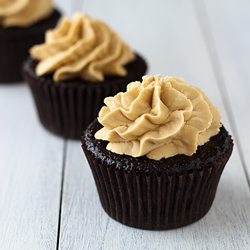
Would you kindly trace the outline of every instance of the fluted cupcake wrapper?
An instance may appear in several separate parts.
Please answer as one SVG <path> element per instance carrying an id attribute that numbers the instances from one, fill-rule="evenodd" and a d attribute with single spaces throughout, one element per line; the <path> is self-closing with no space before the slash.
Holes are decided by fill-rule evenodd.
<path id="1" fill-rule="evenodd" d="M 126 225 L 137 228 L 155 230 L 172 229 L 190 224 L 202 218 L 209 210 L 213 202 L 220 177 L 228 158 L 222 158 L 220 162 L 214 162 L 210 167 L 204 166 L 202 170 L 194 169 L 192 173 L 186 171 L 182 174 L 174 173 L 170 176 L 165 173 L 158 175 L 154 173 L 147 175 L 143 171 L 137 174 L 133 170 L 128 173 L 122 168 L 117 170 L 114 166 L 110 166 L 95 159 L 91 153 L 83 146 L 84 151 L 92 170 L 102 206 L 109 216 L 118 221 Z"/>
<path id="2" fill-rule="evenodd" d="M 147 66 L 146 62 L 140 55 L 136 54 L 136 59 L 125 66 L 128 74 L 124 77 L 116 76 L 107 76 L 103 82 L 96 82 L 86 81 L 79 78 L 56 82 L 53 79 L 53 74 L 50 74 L 42 76 L 37 76 L 35 71 L 38 61 L 30 57 L 27 58 L 22 67 L 22 74 L 24 78 L 30 85 L 36 104 L 41 123 L 50 131 L 56 134 L 67 138 L 80 139 L 83 132 L 92 121 L 96 119 L 99 111 L 104 104 L 103 101 L 105 97 L 114 95 L 125 90 L 128 83 L 132 81 L 140 80 L 145 73 Z"/>
<path id="3" fill-rule="evenodd" d="M 38 83 L 31 80 L 28 81 L 32 91 L 36 104 L 41 123 L 50 131 L 61 136 L 68 138 L 80 139 L 83 131 L 96 117 L 103 103 L 103 99 L 107 96 L 114 95 L 118 92 L 125 90 L 127 83 L 114 85 L 113 86 L 104 84 L 95 88 L 90 84 L 84 84 L 86 85 L 76 87 L 64 85 L 49 84 L 45 82 Z"/>
<path id="4" fill-rule="evenodd" d="M 60 16 L 59 12 L 56 11 L 48 18 L 33 25 L 33 26 L 26 28 L 16 28 L 18 27 L 3 29 L 5 28 L 0 27 L 0 83 L 6 83 L 22 81 L 21 68 L 23 61 L 27 58 L 29 49 L 34 45 L 44 42 L 44 34 L 46 30 L 55 26 Z"/>

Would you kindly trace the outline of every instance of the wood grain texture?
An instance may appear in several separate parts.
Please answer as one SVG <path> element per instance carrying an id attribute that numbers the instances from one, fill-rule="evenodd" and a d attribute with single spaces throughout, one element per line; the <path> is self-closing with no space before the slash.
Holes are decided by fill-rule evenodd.
<path id="1" fill-rule="evenodd" d="M 61 174 L 63 153 L 63 140 L 52 135 L 43 129 L 38 120 L 30 91 L 25 83 L 19 84 L 0 85 L 0 160 L 0 249 L 6 250 L 19 249 L 56 249 L 56 244 L 58 224 Z"/>
<path id="2" fill-rule="evenodd" d="M 70 141 L 68 145 L 62 208 L 62 219 L 59 249 L 66 249 L 214 249 L 250 249 L 250 243 L 250 199 L 248 186 L 236 145 L 233 154 L 224 171 L 219 185 L 215 201 L 209 213 L 201 220 L 189 226 L 174 230 L 166 231 L 150 231 L 134 229 L 123 225 L 108 217 L 101 206 L 91 172 L 80 146 L 80 142 Z M 158 74 L 181 77 L 185 79 L 187 83 L 200 87 L 220 110 L 223 124 L 231 132 L 231 128 L 220 92 L 220 84 L 216 79 L 216 75 L 205 44 L 196 15 L 193 1 L 128 1 L 124 2 L 108 0 L 104 1 L 84 1 L 83 11 L 91 16 L 100 18 L 105 21 L 118 32 L 129 45 L 144 56 L 149 64 L 149 74 Z"/>
<path id="3" fill-rule="evenodd" d="M 217 64 L 213 57 L 214 62 L 221 70 L 217 78 L 219 80 L 223 82 L 223 87 L 221 91 L 226 103 L 228 109 L 234 117 L 233 121 L 235 128 L 235 132 L 240 142 L 242 158 L 243 163 L 247 169 L 249 179 L 250 181 L 250 142 L 249 144 L 250 133 L 249 126 L 250 128 L 249 109 L 250 101 L 249 97 L 250 91 L 250 73 L 249 69 L 250 53 L 250 32 L 249 34 L 250 20 L 249 11 L 250 5 L 250 1 L 230 1 L 230 3 L 226 0 L 214 1 L 208 1 L 206 0 L 204 5 L 211 27 L 214 40 L 214 48 L 218 52 Z"/>

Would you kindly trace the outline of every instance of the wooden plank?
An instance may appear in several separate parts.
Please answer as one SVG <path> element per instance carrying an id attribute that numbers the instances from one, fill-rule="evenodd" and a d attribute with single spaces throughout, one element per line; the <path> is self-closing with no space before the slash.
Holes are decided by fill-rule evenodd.
<path id="1" fill-rule="evenodd" d="M 220 181 L 215 201 L 209 213 L 201 220 L 189 226 L 174 230 L 166 231 L 150 231 L 134 229 L 123 225 L 108 217 L 101 207 L 91 172 L 78 142 L 70 141 L 68 145 L 63 200 L 60 242 L 60 249 L 190 249 L 248 249 L 250 245 L 250 216 L 249 212 L 250 200 L 248 186 L 236 147 L 230 160 L 227 165 Z M 123 38 L 130 46 L 143 54 L 149 63 L 149 74 L 158 74 L 182 77 L 190 84 L 198 86 L 204 90 L 215 105 L 219 107 L 223 117 L 222 122 L 229 131 L 231 130 L 213 70 L 195 14 L 193 6 L 191 1 L 131 1 L 121 2 L 108 0 L 104 2 L 93 1 L 85 1 L 83 10 L 92 16 L 100 18 L 110 24 Z"/>
<path id="2" fill-rule="evenodd" d="M 96 191 L 92 174 L 85 158 L 79 141 L 68 141 L 68 150 L 66 159 L 66 163 L 64 187 L 61 228 L 60 239 L 60 249 L 88 249 L 87 246 L 91 246 L 100 240 L 100 238 L 104 237 L 105 231 L 102 229 L 106 227 L 109 220 L 102 210 Z"/>
<path id="3" fill-rule="evenodd" d="M 242 160 L 248 172 L 248 178 L 250 181 L 250 142 L 249 144 L 250 132 L 249 128 L 250 126 L 249 111 L 250 101 L 249 97 L 250 91 L 250 87 L 249 83 L 250 77 L 249 65 L 250 55 L 250 35 L 249 33 L 250 21 L 249 11 L 250 7 L 250 1 L 230 1 L 230 5 L 226 0 L 215 1 L 205 0 L 205 6 L 213 33 L 212 35 L 214 39 L 214 46 L 218 54 L 217 60 L 221 69 L 221 74 L 216 77 L 224 83 L 223 87 L 226 87 L 228 91 L 221 90 L 227 105 L 229 111 L 233 114 L 235 119 L 233 121 L 235 128 L 235 133 L 239 140 L 240 144 L 240 151 Z"/>
<path id="4" fill-rule="evenodd" d="M 56 249 L 59 211 L 59 205 L 61 185 L 61 177 L 63 153 L 63 139 L 54 136 L 45 130 L 38 120 L 35 109 L 30 90 L 26 84 L 22 83 L 18 84 L 0 85 L 0 112 L 1 116 L 0 127 L 0 223 L 0 249 L 8 250 L 13 249 L 23 249 L 27 250 L 40 249 Z"/>

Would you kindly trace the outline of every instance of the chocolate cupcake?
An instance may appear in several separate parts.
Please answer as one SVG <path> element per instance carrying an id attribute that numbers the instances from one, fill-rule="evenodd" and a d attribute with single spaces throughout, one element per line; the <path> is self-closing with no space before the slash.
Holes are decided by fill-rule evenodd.
<path id="1" fill-rule="evenodd" d="M 132 52 L 126 44 L 104 23 L 99 20 L 92 19 L 86 15 L 80 13 L 76 13 L 71 21 L 64 16 L 56 29 L 46 32 L 46 40 L 44 44 L 35 46 L 30 50 L 31 56 L 24 63 L 22 69 L 23 76 L 30 86 L 35 100 L 40 120 L 44 127 L 55 134 L 60 135 L 66 138 L 79 139 L 86 128 L 97 116 L 99 110 L 103 104 L 103 99 L 108 96 L 113 95 L 121 91 L 125 91 L 127 84 L 132 81 L 139 80 L 145 73 L 147 66 L 143 58 L 139 55 Z"/>
<path id="2" fill-rule="evenodd" d="M 170 77 L 162 78 L 158 76 L 153 77 L 145 76 L 142 83 L 136 82 L 129 84 L 126 93 L 120 93 L 113 97 L 106 98 L 104 107 L 100 111 L 98 119 L 89 126 L 82 136 L 82 147 L 87 158 L 93 174 L 102 206 L 109 216 L 123 224 L 137 228 L 155 230 L 172 229 L 190 224 L 202 218 L 209 210 L 213 202 L 220 177 L 225 166 L 232 152 L 233 144 L 231 137 L 221 124 L 219 111 L 209 100 L 201 90 L 185 83 L 182 79 Z"/>
<path id="3" fill-rule="evenodd" d="M 23 79 L 21 73 L 21 65 L 28 56 L 29 50 L 34 44 L 38 44 L 44 42 L 44 35 L 45 31 L 55 26 L 61 14 L 53 8 L 51 0 L 27 1 L 20 1 L 10 1 L 7 3 L 0 4 L 0 79 L 0 83 L 8 83 L 22 81 Z"/>

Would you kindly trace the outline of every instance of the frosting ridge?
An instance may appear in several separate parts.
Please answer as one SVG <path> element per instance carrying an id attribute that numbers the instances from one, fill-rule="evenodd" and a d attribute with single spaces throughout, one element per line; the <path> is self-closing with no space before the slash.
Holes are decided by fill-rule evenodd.
<path id="1" fill-rule="evenodd" d="M 115 153 L 130 155 L 136 157 L 145 155 L 149 158 L 157 160 L 170 157 L 179 154 L 191 155 L 195 153 L 198 146 L 206 143 L 210 137 L 217 134 L 220 129 L 220 114 L 218 110 L 207 97 L 199 88 L 186 84 L 184 80 L 176 77 L 167 77 L 163 78 L 159 75 L 153 76 L 144 76 L 142 83 L 138 82 L 132 82 L 127 87 L 127 91 L 123 93 L 119 93 L 115 96 L 105 98 L 104 102 L 106 105 L 100 110 L 98 120 L 104 127 L 95 133 L 95 138 L 109 141 L 107 149 Z"/>
<path id="2" fill-rule="evenodd" d="M 35 23 L 40 20 L 49 16 L 53 10 L 52 0 L 0 0 L 0 24 L 4 27 L 15 26 L 26 27 L 31 25 Z"/>
<path id="3" fill-rule="evenodd" d="M 53 77 L 54 81 L 58 81 L 76 78 L 77 77 L 87 80 L 94 81 L 103 81 L 105 76 L 113 75 L 124 76 L 127 74 L 124 65 L 134 60 L 135 56 L 128 46 L 124 44 L 120 37 L 104 23 L 96 19 L 92 19 L 88 16 L 81 13 L 75 13 L 71 21 L 65 17 L 62 18 L 57 28 L 46 32 L 45 43 L 31 48 L 30 53 L 32 57 L 40 61 L 37 66 L 36 71 L 38 76 L 54 72 Z"/>

